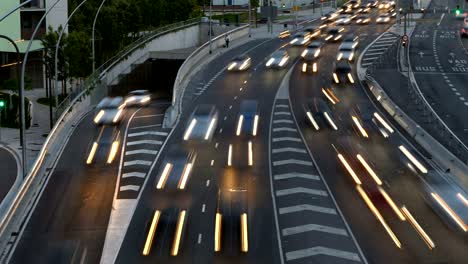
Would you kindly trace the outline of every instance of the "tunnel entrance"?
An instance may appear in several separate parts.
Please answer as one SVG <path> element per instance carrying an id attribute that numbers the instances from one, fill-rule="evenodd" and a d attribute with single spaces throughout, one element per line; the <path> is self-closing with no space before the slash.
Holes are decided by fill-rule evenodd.
<path id="1" fill-rule="evenodd" d="M 178 71 L 184 60 L 164 59 L 150 59 L 145 62 L 137 66 L 128 74 L 121 77 L 119 83 L 109 87 L 109 96 L 123 96 L 127 95 L 129 91 L 142 89 L 145 90 L 149 90 L 152 94 L 153 99 L 171 101 L 174 83 Z"/>

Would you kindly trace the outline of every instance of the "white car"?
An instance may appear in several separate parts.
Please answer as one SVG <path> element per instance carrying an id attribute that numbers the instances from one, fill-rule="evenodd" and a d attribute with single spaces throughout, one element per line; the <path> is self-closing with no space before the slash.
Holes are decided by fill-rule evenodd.
<path id="1" fill-rule="evenodd" d="M 353 43 L 347 42 L 343 42 L 340 46 L 338 51 L 337 60 L 337 61 L 344 60 L 351 62 L 354 60 L 355 52 L 355 47 L 354 49 L 355 44 Z"/>
<path id="2" fill-rule="evenodd" d="M 369 16 L 365 15 L 361 15 L 356 18 L 356 24 L 363 25 L 368 24 L 370 23 L 370 19 Z"/>
<path id="3" fill-rule="evenodd" d="M 227 71 L 243 71 L 248 69 L 251 65 L 251 59 L 249 56 L 245 55 L 241 55 L 233 59 L 229 65 L 227 69 L 229 70 Z"/>
<path id="4" fill-rule="evenodd" d="M 266 63 L 266 67 L 269 68 L 282 68 L 287 64 L 289 60 L 289 56 L 287 52 L 286 51 L 278 50 L 273 53 L 270 58 Z"/>
<path id="5" fill-rule="evenodd" d="M 192 114 L 188 122 L 183 138 L 186 141 L 191 140 L 206 141 L 211 141 L 212 138 L 217 125 L 218 117 L 218 111 L 214 105 L 202 104 L 197 107 Z"/>
<path id="6" fill-rule="evenodd" d="M 301 32 L 303 33 L 296 34 L 290 42 L 291 45 L 296 46 L 302 46 L 306 45 L 311 38 L 312 36 L 312 34 L 308 32 Z"/>
<path id="7" fill-rule="evenodd" d="M 94 118 L 94 123 L 97 125 L 113 125 L 118 124 L 121 120 L 122 114 L 125 104 L 122 97 L 107 97 L 102 99 L 100 103 L 96 107 L 98 111 Z"/>
<path id="8" fill-rule="evenodd" d="M 336 25 L 349 25 L 351 23 L 352 17 L 349 15 L 340 15 L 336 20 L 336 22 L 335 20 Z"/>
<path id="9" fill-rule="evenodd" d="M 381 24 L 385 24 L 390 22 L 390 15 L 386 13 L 384 14 L 382 14 L 377 17 L 376 22 L 376 23 Z"/>
<path id="10" fill-rule="evenodd" d="M 127 107 L 132 106 L 147 106 L 151 101 L 151 96 L 148 90 L 133 90 L 135 91 L 131 91 L 126 97 L 125 100 L 125 104 Z"/>

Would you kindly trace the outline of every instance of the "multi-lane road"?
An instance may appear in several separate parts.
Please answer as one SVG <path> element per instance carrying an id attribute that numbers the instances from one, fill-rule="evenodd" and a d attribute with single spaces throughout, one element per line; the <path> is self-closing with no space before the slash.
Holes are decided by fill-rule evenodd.
<path id="1" fill-rule="evenodd" d="M 390 24 L 374 24 L 379 11 L 372 8 L 370 25 L 345 25 L 345 34 L 359 36 L 359 46 L 352 68 L 355 83 L 334 84 L 332 75 L 339 43 L 326 43 L 320 54 L 318 72 L 314 74 L 302 73 L 301 53 L 305 47 L 290 46 L 289 39 L 258 39 L 235 48 L 216 58 L 199 73 L 208 83 L 202 91 L 186 89 L 195 93 L 196 99 L 184 106 L 184 111 L 174 130 L 160 127 L 167 102 L 154 101 L 147 108 L 134 108 L 127 111 L 120 126 L 95 128 L 92 112 L 85 117 L 69 139 L 48 183 L 15 247 L 11 263 L 99 263 L 103 250 L 106 255 L 103 263 L 196 263 L 462 263 L 468 258 L 466 237 L 456 224 L 436 206 L 426 188 L 430 179 L 417 165 L 417 160 L 434 175 L 440 177 L 445 176 L 423 159 L 366 93 L 367 87 L 358 82 L 356 72 L 358 58 L 364 48 L 389 28 Z M 194 108 L 204 104 L 214 105 L 218 111 L 217 122 L 213 127 L 213 139 L 203 143 L 184 140 Z M 323 99 L 330 109 L 337 129 L 321 124 L 319 132 L 315 130 L 303 107 L 314 97 Z M 258 102 L 258 126 L 256 135 L 237 135 L 240 106 L 245 99 Z M 269 69 L 265 64 L 272 53 L 280 49 L 287 51 L 291 58 L 284 69 Z M 243 72 L 228 72 L 226 67 L 233 58 L 241 53 L 251 56 L 251 68 Z M 110 147 L 116 138 L 119 143 L 119 152 L 112 164 L 106 164 Z M 100 143 L 93 162 L 85 163 L 94 142 Z M 417 159 L 411 160 L 400 150 L 401 145 Z M 385 35 L 379 42 L 384 43 L 394 37 Z M 383 136 L 379 128 L 387 129 L 388 138 Z M 378 53 L 380 48 L 368 49 L 368 53 Z M 363 137 L 362 129 L 366 129 L 368 138 Z M 327 98 L 322 89 L 330 89 Z"/>

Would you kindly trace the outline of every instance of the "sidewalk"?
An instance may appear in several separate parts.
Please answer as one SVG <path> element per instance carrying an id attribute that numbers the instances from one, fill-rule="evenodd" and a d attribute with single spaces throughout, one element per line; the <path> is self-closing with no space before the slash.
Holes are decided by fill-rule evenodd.
<path id="1" fill-rule="evenodd" d="M 50 129 L 49 124 L 49 107 L 44 105 L 39 104 L 36 102 L 38 98 L 45 97 L 45 89 L 34 89 L 25 91 L 25 97 L 29 99 L 32 104 L 32 114 L 31 127 L 25 131 L 26 153 L 26 159 L 27 171 L 31 167 L 45 140 Z M 18 157 L 22 156 L 20 144 L 20 140 L 19 129 L 1 127 L 1 134 L 0 145 L 4 145 L 15 151 Z M 7 93 L 10 91 L 1 91 Z"/>

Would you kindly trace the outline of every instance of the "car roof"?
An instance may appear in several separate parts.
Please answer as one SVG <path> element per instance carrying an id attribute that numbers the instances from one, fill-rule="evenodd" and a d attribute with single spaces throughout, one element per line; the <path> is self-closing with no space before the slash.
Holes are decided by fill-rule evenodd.
<path id="1" fill-rule="evenodd" d="M 282 50 L 277 50 L 279 51 L 275 51 L 271 56 L 271 57 L 282 56 L 286 55 L 287 53 L 286 51 Z"/>
<path id="2" fill-rule="evenodd" d="M 129 92 L 129 94 L 133 94 L 131 95 L 138 94 L 146 94 L 150 92 L 147 90 L 139 89 L 141 90 L 134 90 Z"/>
<path id="3" fill-rule="evenodd" d="M 194 115 L 197 116 L 207 116 L 211 114 L 215 111 L 215 106 L 210 104 L 200 104 L 202 105 L 198 105 L 194 112 Z"/>
<path id="4" fill-rule="evenodd" d="M 244 60 L 248 58 L 249 57 L 245 54 L 241 55 L 239 55 L 234 58 L 234 60 Z"/>
<path id="5" fill-rule="evenodd" d="M 339 61 L 337 64 L 336 62 L 335 69 L 344 69 L 348 70 L 349 69 L 350 71 L 351 67 L 350 64 L 346 61 Z"/>
<path id="6" fill-rule="evenodd" d="M 348 42 L 344 42 L 339 46 L 339 50 L 347 50 L 354 49 L 354 43 Z"/>
<path id="7" fill-rule="evenodd" d="M 117 108 L 122 104 L 123 100 L 123 98 L 119 96 L 120 97 L 106 97 L 103 99 L 101 101 L 98 105 L 97 108 Z"/>
<path id="8" fill-rule="evenodd" d="M 351 34 L 347 34 L 349 35 L 346 35 L 343 39 L 344 42 L 353 41 L 353 42 L 357 40 L 358 40 L 358 36 L 355 36 Z"/>
<path id="9" fill-rule="evenodd" d="M 240 105 L 240 112 L 243 113 L 255 113 L 257 110 L 258 103 L 257 100 L 242 100 L 242 101 Z"/>
<path id="10" fill-rule="evenodd" d="M 319 41 L 314 41 L 309 44 L 308 48 L 314 48 L 321 47 L 323 44 L 323 42 Z"/>

